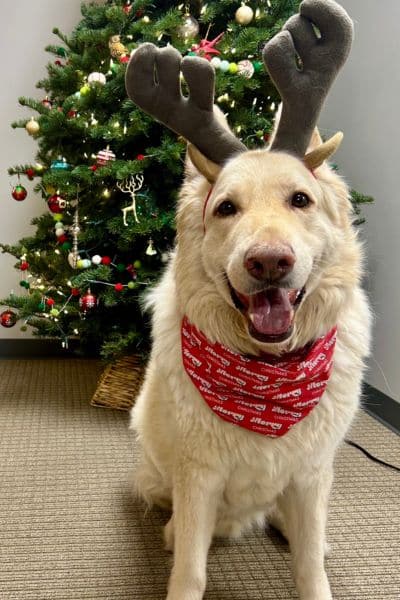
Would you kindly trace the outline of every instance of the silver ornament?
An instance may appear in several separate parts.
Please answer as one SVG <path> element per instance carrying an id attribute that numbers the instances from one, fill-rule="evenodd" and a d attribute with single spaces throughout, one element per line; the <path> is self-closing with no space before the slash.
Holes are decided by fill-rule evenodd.
<path id="1" fill-rule="evenodd" d="M 251 61 L 249 60 L 241 60 L 238 64 L 238 73 L 244 77 L 248 79 L 250 79 L 253 75 L 255 70 L 253 65 Z"/>
<path id="2" fill-rule="evenodd" d="M 183 24 L 178 28 L 177 32 L 180 37 L 187 38 L 193 38 L 198 34 L 199 30 L 199 24 L 197 20 L 193 16 L 186 14 L 183 20 Z"/>

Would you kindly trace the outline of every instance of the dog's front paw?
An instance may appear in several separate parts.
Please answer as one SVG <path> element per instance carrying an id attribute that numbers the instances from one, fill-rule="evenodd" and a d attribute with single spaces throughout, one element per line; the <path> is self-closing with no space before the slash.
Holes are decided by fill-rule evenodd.
<path id="1" fill-rule="evenodd" d="M 206 583 L 195 578 L 191 578 L 186 576 L 182 577 L 177 577 L 172 574 L 169 584 L 169 591 L 166 600 L 202 600 L 205 589 Z"/>

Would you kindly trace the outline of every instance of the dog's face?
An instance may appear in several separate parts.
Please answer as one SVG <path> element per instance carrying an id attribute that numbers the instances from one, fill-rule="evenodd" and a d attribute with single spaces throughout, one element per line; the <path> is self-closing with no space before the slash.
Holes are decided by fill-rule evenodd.
<path id="1" fill-rule="evenodd" d="M 296 312 L 303 299 L 314 287 L 333 251 L 340 235 L 338 209 L 316 178 L 300 160 L 283 153 L 272 153 L 265 151 L 249 151 L 230 161 L 221 171 L 216 179 L 204 213 L 204 234 L 202 246 L 202 263 L 209 277 L 213 280 L 220 295 L 244 317 L 249 335 L 254 341 L 265 343 L 278 343 L 290 338 L 295 324 Z"/>

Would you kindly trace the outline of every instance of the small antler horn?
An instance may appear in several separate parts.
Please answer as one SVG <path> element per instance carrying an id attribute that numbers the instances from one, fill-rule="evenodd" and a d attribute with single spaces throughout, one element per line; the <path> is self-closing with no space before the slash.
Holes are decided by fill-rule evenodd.
<path id="1" fill-rule="evenodd" d="M 345 62 L 349 53 L 353 37 L 353 26 L 350 18 L 344 9 L 333 0 L 304 0 L 300 6 L 299 13 L 288 20 L 283 31 L 276 35 L 264 48 L 263 57 L 267 69 L 282 98 L 282 112 L 277 131 L 270 149 L 291 152 L 303 159 L 326 96 L 338 73 Z M 301 68 L 296 65 L 296 58 L 300 58 Z"/>
<path id="2" fill-rule="evenodd" d="M 235 154 L 245 151 L 246 147 L 228 130 L 223 127 L 214 116 L 213 110 L 215 73 L 213 67 L 207 60 L 197 57 L 187 57 L 183 59 L 178 51 L 171 46 L 160 49 L 148 42 L 140 46 L 131 57 L 126 74 L 126 87 L 129 97 L 144 111 L 189 141 L 203 154 L 213 162 L 221 164 Z M 189 89 L 189 97 L 182 96 L 180 82 L 180 72 L 181 70 Z"/>

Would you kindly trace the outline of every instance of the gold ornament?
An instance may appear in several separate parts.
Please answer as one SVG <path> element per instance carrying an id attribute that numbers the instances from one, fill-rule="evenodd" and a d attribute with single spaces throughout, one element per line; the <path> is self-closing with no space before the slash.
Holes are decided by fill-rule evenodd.
<path id="1" fill-rule="evenodd" d="M 26 123 L 25 128 L 29 135 L 35 135 L 39 132 L 40 126 L 38 122 L 33 117 Z"/>
<path id="2" fill-rule="evenodd" d="M 109 41 L 109 45 L 110 53 L 112 57 L 118 59 L 123 56 L 127 54 L 128 54 L 128 49 L 121 43 L 119 35 L 112 35 Z"/>
<path id="3" fill-rule="evenodd" d="M 235 14 L 235 20 L 241 25 L 248 25 L 252 20 L 254 16 L 254 13 L 251 7 L 248 6 L 243 4 L 243 5 L 238 8 Z"/>

